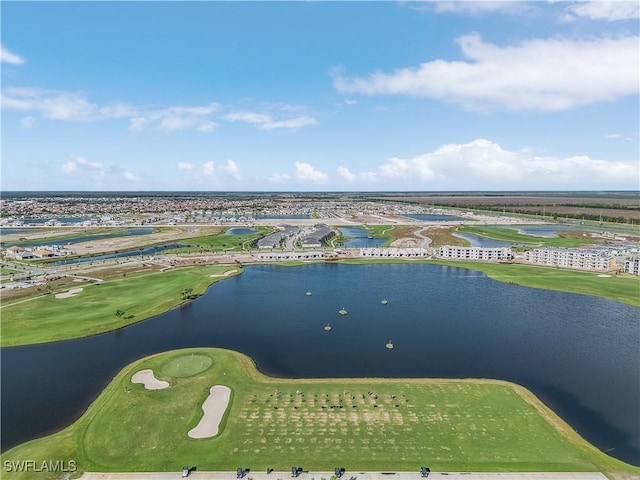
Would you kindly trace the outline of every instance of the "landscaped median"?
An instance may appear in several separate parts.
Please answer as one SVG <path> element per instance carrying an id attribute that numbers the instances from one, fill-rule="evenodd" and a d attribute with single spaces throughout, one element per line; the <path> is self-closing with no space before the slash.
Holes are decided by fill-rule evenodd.
<path id="1" fill-rule="evenodd" d="M 114 330 L 167 311 L 196 296 L 205 292 L 209 285 L 241 273 L 242 269 L 236 265 L 215 265 L 171 269 L 164 271 L 124 276 L 120 278 L 84 286 L 81 290 L 74 289 L 73 295 L 43 295 L 30 300 L 3 306 L 1 311 L 2 323 L 1 347 L 22 345 L 85 337 Z"/>
<path id="2" fill-rule="evenodd" d="M 259 374 L 249 357 L 227 350 L 198 348 L 167 352 L 137 361 L 121 371 L 79 420 L 59 433 L 15 447 L 2 455 L 2 465 L 17 465 L 28 458 L 35 465 L 53 461 L 75 466 L 74 477 L 85 471 L 109 472 L 178 471 L 182 465 L 197 466 L 198 471 L 234 471 L 239 465 L 258 471 L 270 468 L 285 472 L 294 464 L 312 471 L 329 471 L 338 464 L 352 471 L 413 471 L 426 463 L 433 471 L 475 472 L 595 472 L 640 475 L 640 469 L 611 458 L 592 447 L 526 389 L 507 382 L 491 380 L 393 379 L 276 379 Z M 189 434 L 207 416 L 205 405 L 217 386 L 223 387 L 218 413 L 211 416 L 216 425 L 212 435 L 192 439 Z M 169 383 L 169 387 L 154 390 L 132 381 L 137 372 L 153 372 L 153 379 Z M 4 470 L 3 479 L 34 479 L 33 471 Z M 38 478 L 60 478 L 60 471 L 38 473 Z"/>

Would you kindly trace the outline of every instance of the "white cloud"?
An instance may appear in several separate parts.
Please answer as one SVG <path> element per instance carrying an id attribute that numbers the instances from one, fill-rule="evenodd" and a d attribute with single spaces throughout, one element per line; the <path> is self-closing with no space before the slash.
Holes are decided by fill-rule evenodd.
<path id="1" fill-rule="evenodd" d="M 241 180 L 241 176 L 237 164 L 232 160 L 228 159 L 224 165 L 220 167 L 221 171 L 228 176 L 236 180 Z"/>
<path id="2" fill-rule="evenodd" d="M 499 107 L 516 110 L 556 111 L 638 93 L 640 88 L 639 71 L 640 56 L 637 37 L 568 40 L 562 38 L 526 41 L 518 45 L 503 47 L 484 42 L 476 33 L 460 37 L 457 41 L 467 61 L 434 60 L 413 68 L 404 68 L 391 73 L 376 72 L 364 77 L 347 78 L 339 71 L 333 71 L 334 87 L 342 93 L 369 95 L 406 95 L 451 101 L 472 109 L 483 109 Z"/>
<path id="3" fill-rule="evenodd" d="M 355 180 L 356 180 L 357 176 L 352 173 L 351 172 L 348 168 L 342 166 L 338 166 L 337 171 L 338 175 L 346 180 L 351 182 Z"/>
<path id="4" fill-rule="evenodd" d="M 223 165 L 219 166 L 212 160 L 204 162 L 199 165 L 187 162 L 177 162 L 177 168 L 185 173 L 190 182 L 198 184 L 221 184 L 226 181 L 231 180 L 239 181 L 243 179 L 237 165 L 233 160 L 228 159 Z"/>
<path id="5" fill-rule="evenodd" d="M 93 119 L 99 114 L 97 105 L 87 102 L 84 94 L 54 91 L 47 91 L 42 89 L 14 87 L 5 89 L 1 95 L 2 108 L 39 113 L 43 118 L 72 121 L 84 121 Z"/>
<path id="6" fill-rule="evenodd" d="M 274 173 L 269 176 L 267 180 L 273 183 L 289 183 L 294 182 L 300 184 L 323 184 L 328 182 L 329 176 L 325 173 L 318 170 L 309 163 L 301 162 L 295 162 L 294 165 L 295 171 L 292 175 L 285 173 Z"/>
<path id="7" fill-rule="evenodd" d="M 211 118 L 219 109 L 218 103 L 211 103 L 206 105 L 193 107 L 177 106 L 155 109 L 145 108 L 131 114 L 129 130 L 136 131 L 140 131 L 150 127 L 166 132 L 171 132 L 188 129 L 194 129 L 201 132 L 212 132 L 217 126 Z"/>
<path id="8" fill-rule="evenodd" d="M 25 63 L 25 60 L 20 56 L 14 53 L 7 49 L 4 45 L 0 44 L 0 62 L 9 64 L 14 65 L 21 65 Z"/>
<path id="9" fill-rule="evenodd" d="M 313 183 L 320 184 L 328 182 L 328 175 L 325 173 L 317 170 L 311 165 L 307 163 L 301 162 L 295 162 L 295 178 L 299 181 L 305 183 Z"/>
<path id="10" fill-rule="evenodd" d="M 128 180 L 134 182 L 138 182 L 141 180 L 140 177 L 139 177 L 131 172 L 126 171 L 124 172 L 123 173 L 123 177 Z"/>
<path id="11" fill-rule="evenodd" d="M 566 21 L 571 21 L 576 19 L 576 17 L 587 18 L 593 20 L 615 21 L 626 20 L 632 20 L 640 18 L 640 3 L 636 0 L 632 1 L 616 0 L 612 1 L 602 0 L 597 0 L 593 1 L 588 1 L 573 3 L 565 8 L 565 15 L 561 18 Z"/>
<path id="12" fill-rule="evenodd" d="M 640 168 L 636 162 L 613 162 L 595 159 L 585 156 L 574 156 L 563 158 L 548 156 L 538 156 L 530 147 L 516 151 L 505 150 L 499 145 L 486 139 L 478 139 L 465 144 L 447 144 L 431 152 L 408 158 L 391 158 L 377 168 L 375 172 L 350 172 L 346 167 L 340 167 L 337 173 L 347 180 L 358 180 L 394 188 L 446 190 L 466 189 L 470 190 L 583 189 L 594 189 L 613 188 L 618 189 L 637 188 L 637 180 L 640 174 Z"/>
<path id="13" fill-rule="evenodd" d="M 1 100 L 3 109 L 30 112 L 36 113 L 47 119 L 82 122 L 115 119 L 127 119 L 129 123 L 129 129 L 133 131 L 141 131 L 147 128 L 153 128 L 166 132 L 188 129 L 193 129 L 203 132 L 210 132 L 214 130 L 216 125 L 211 118 L 219 108 L 219 104 L 211 103 L 201 106 L 173 106 L 161 108 L 155 107 L 129 105 L 121 102 L 100 106 L 87 100 L 86 94 L 82 92 L 69 92 L 31 88 L 13 87 L 5 89 L 2 93 Z"/>
<path id="14" fill-rule="evenodd" d="M 289 182 L 291 180 L 291 176 L 285 173 L 273 173 L 268 177 L 268 181 L 280 184 Z"/>
<path id="15" fill-rule="evenodd" d="M 451 1 L 430 0 L 423 2 L 412 2 L 408 4 L 413 8 L 423 9 L 431 6 L 431 10 L 437 13 L 461 13 L 477 15 L 486 13 L 491 14 L 499 13 L 508 14 L 525 14 L 533 8 L 528 3 L 521 0 L 515 1 L 501 1 L 491 0 L 487 1 L 481 0 Z"/>
<path id="16" fill-rule="evenodd" d="M 137 182 L 141 181 L 140 177 L 130 171 L 126 171 L 117 165 L 105 166 L 102 162 L 91 161 L 79 156 L 74 156 L 61 165 L 62 172 L 68 176 L 76 178 L 79 182 L 83 182 L 92 186 L 100 185 L 113 187 L 121 185 L 123 181 L 128 182 Z"/>
<path id="17" fill-rule="evenodd" d="M 71 157 L 66 163 L 62 165 L 62 169 L 65 173 L 69 174 L 73 173 L 77 171 L 81 171 L 98 173 L 103 170 L 103 164 L 96 162 L 92 162 L 82 157 Z"/>
<path id="18" fill-rule="evenodd" d="M 33 117 L 28 116 L 21 119 L 20 122 L 21 127 L 27 130 L 32 129 L 36 122 Z"/>
<path id="19" fill-rule="evenodd" d="M 272 114 L 247 111 L 237 111 L 227 114 L 225 118 L 230 121 L 235 122 L 239 121 L 248 123 L 254 125 L 258 128 L 263 130 L 286 129 L 294 129 L 317 124 L 317 121 L 312 117 L 307 115 L 303 115 L 282 119 L 274 119 Z M 285 105 L 278 108 L 281 111 L 289 112 L 297 108 Z"/>

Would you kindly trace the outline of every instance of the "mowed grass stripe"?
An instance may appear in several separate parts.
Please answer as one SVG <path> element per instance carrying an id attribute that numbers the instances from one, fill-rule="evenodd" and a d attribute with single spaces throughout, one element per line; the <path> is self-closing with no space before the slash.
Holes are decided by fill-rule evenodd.
<path id="1" fill-rule="evenodd" d="M 216 349 L 190 349 L 160 354 L 134 363 L 123 370 L 77 422 L 57 434 L 16 447 L 2 456 L 2 460 L 59 458 L 76 460 L 81 470 L 100 471 L 177 471 L 182 464 L 197 465 L 199 470 L 233 470 L 239 465 L 260 469 L 286 470 L 295 464 L 314 471 L 330 470 L 336 465 L 343 465 L 353 471 L 413 471 L 424 463 L 438 471 L 602 471 L 640 474 L 640 470 L 607 456 L 588 444 L 524 388 L 505 382 L 485 380 L 357 379 L 275 379 L 259 374 L 250 359 L 238 353 Z M 196 440 L 188 437 L 186 433 L 198 423 L 202 415 L 201 406 L 212 385 L 226 385 L 232 389 L 232 399 L 223 419 L 220 434 L 213 438 Z M 210 357 L 212 366 L 199 373 L 188 377 L 162 376 L 166 367 L 191 354 Z M 171 382 L 169 389 L 152 391 L 130 381 L 134 372 L 151 368 L 158 378 Z M 6 478 L 25 478 L 15 473 Z"/>
<path id="2" fill-rule="evenodd" d="M 209 285 L 242 272 L 239 267 L 235 273 L 228 276 L 211 277 L 211 275 L 222 275 L 230 269 L 228 265 L 190 267 L 123 277 L 124 278 L 93 284 L 82 284 L 83 290 L 79 294 L 69 298 L 59 299 L 52 295 L 42 296 L 31 301 L 5 306 L 2 310 L 2 335 L 0 340 L 3 347 L 8 346 L 30 344 L 83 337 L 113 330 L 167 311 L 183 302 L 181 292 L 190 287 L 194 295 L 204 293 Z M 115 315 L 118 310 L 124 313 L 120 316 Z"/>

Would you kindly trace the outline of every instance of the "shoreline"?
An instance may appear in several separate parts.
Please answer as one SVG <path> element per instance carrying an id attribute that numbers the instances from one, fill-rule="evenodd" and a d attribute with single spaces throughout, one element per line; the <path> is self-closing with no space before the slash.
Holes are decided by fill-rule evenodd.
<path id="1" fill-rule="evenodd" d="M 478 471 L 457 470 L 460 480 L 467 478 L 479 480 L 567 480 L 571 479 L 594 480 L 609 478 L 633 479 L 640 478 L 640 468 L 612 457 L 600 450 L 584 438 L 531 391 L 515 382 L 497 379 L 409 378 L 279 378 L 268 376 L 260 371 L 251 357 L 236 351 L 218 348 L 186 348 L 157 353 L 131 362 L 117 373 L 78 419 L 60 430 L 50 435 L 22 443 L 2 453 L 4 461 L 23 448 L 31 449 L 34 443 L 79 429 L 85 432 L 79 437 L 75 433 L 74 438 L 85 438 L 87 428 L 102 409 L 109 405 L 112 398 L 120 392 L 124 383 L 128 383 L 131 374 L 145 364 L 167 361 L 182 355 L 198 353 L 223 358 L 227 357 L 236 362 L 241 372 L 263 389 L 271 385 L 294 388 L 301 385 L 316 386 L 328 385 L 335 389 L 340 385 L 357 385 L 370 386 L 395 384 L 422 385 L 484 385 L 506 387 L 516 395 L 521 401 L 535 409 L 538 416 L 563 439 L 585 456 L 587 471 L 581 473 L 546 471 L 502 471 L 490 469 L 486 472 Z M 154 473 L 84 473 L 81 479 L 90 480 L 166 478 L 163 475 L 171 475 L 175 478 L 176 472 L 165 472 L 153 478 Z M 391 475 L 398 480 L 420 479 L 419 468 L 417 464 L 415 473 L 387 470 L 378 473 L 369 472 L 372 476 L 363 477 L 361 473 L 349 472 L 349 464 L 344 464 L 348 472 L 346 478 L 353 476 L 361 480 L 381 480 Z M 230 478 L 225 471 L 213 471 L 215 476 L 204 476 L 212 471 L 193 471 L 193 478 L 211 478 L 223 480 Z M 281 480 L 276 472 L 261 475 L 256 472 L 248 475 L 257 480 Z M 446 469 L 438 473 L 435 469 L 430 476 L 450 475 Z M 315 479 L 314 474 L 300 475 L 301 480 Z M 252 467 L 251 462 L 240 461 L 244 468 Z M 224 420 L 222 430 L 224 435 L 228 420 Z M 590 463 L 598 470 L 588 470 Z M 196 402 L 197 409 L 201 409 L 201 402 Z M 458 477 L 448 476 L 450 480 Z M 612 476 L 619 473 L 621 477 Z M 291 459 L 295 463 L 299 460 Z"/>

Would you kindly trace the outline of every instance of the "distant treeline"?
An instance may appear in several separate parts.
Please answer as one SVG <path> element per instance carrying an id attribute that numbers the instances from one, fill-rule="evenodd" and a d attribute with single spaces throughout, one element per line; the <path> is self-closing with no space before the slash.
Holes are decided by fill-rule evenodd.
<path id="1" fill-rule="evenodd" d="M 564 218 L 617 223 L 637 223 L 640 218 L 640 210 L 636 208 L 627 208 L 620 206 L 606 206 L 601 208 L 606 208 L 607 212 L 600 212 L 597 207 L 590 206 L 583 209 L 578 208 L 574 205 L 568 205 L 563 208 L 559 205 L 549 206 L 530 206 L 490 205 L 482 204 L 470 205 L 468 204 L 463 207 L 472 210 L 481 210 L 495 212 L 504 212 L 517 214 L 539 216 L 543 215 L 555 219 Z M 443 205 L 443 206 L 461 208 L 461 205 Z M 619 212 L 612 213 L 611 210 L 618 210 Z"/>

